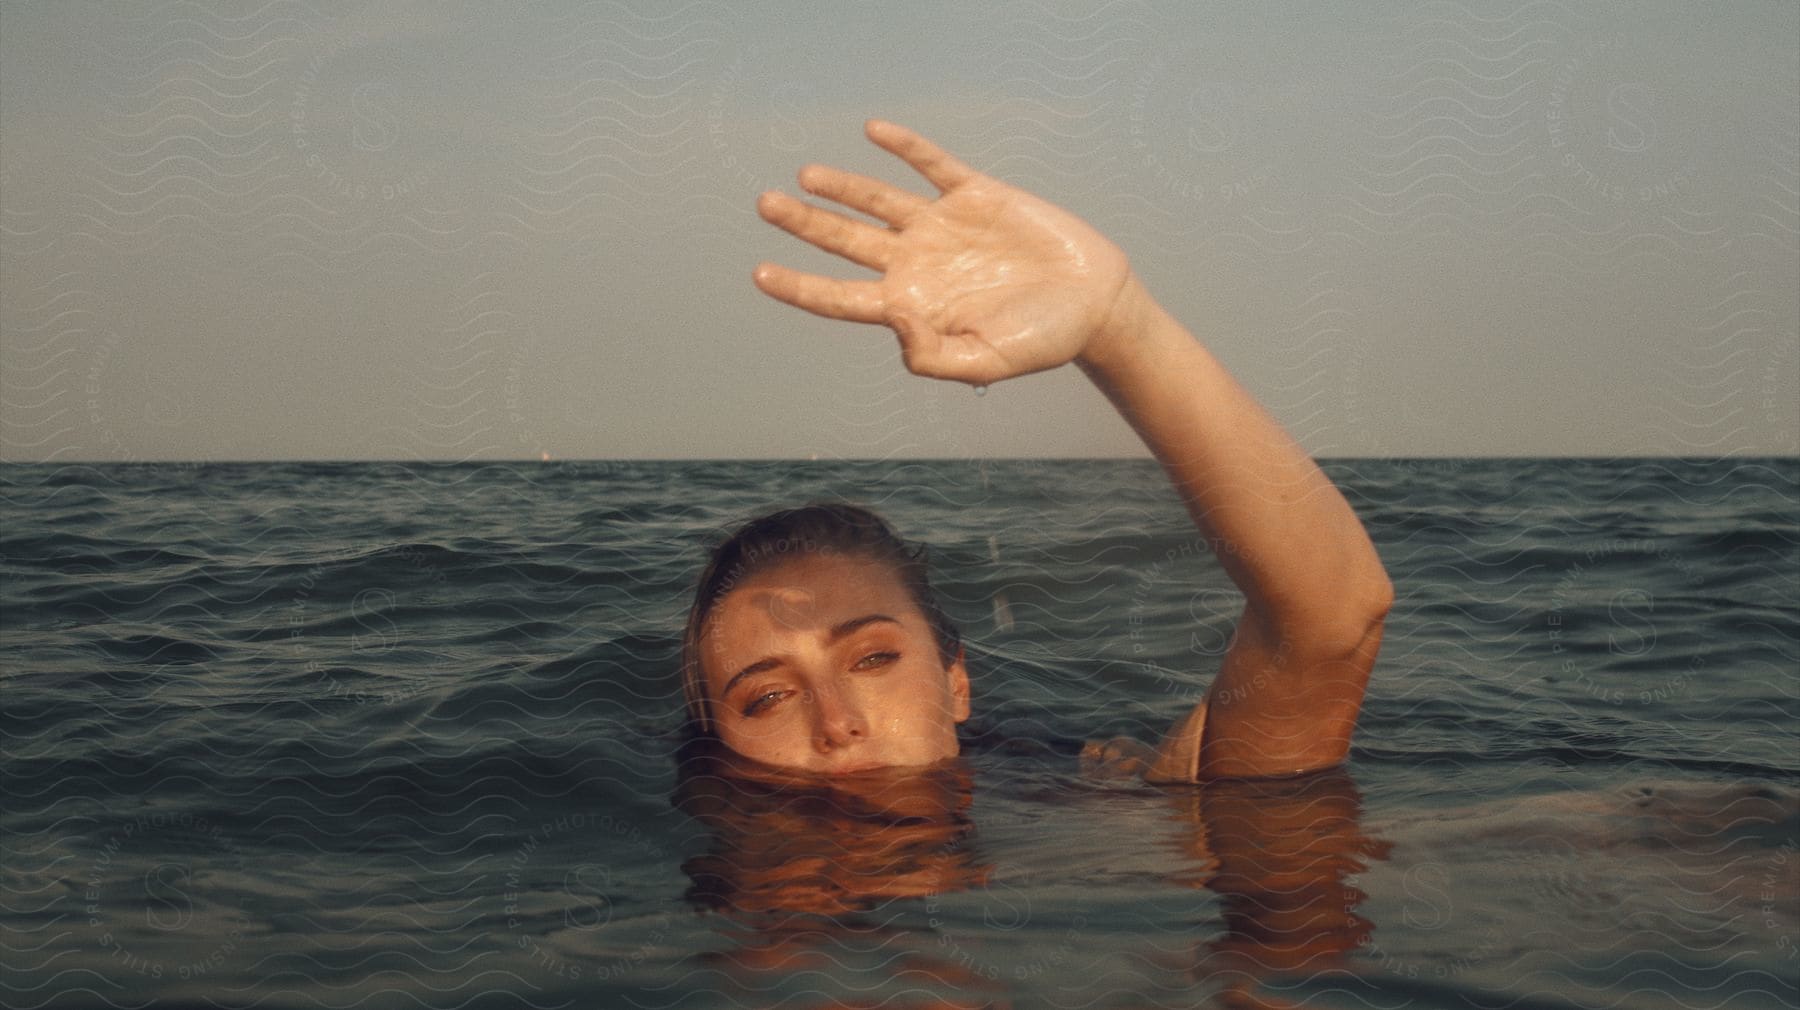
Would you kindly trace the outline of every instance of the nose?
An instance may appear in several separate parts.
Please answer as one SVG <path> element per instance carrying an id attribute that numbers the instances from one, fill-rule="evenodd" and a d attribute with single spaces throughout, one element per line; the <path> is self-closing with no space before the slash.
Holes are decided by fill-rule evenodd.
<path id="1" fill-rule="evenodd" d="M 828 754 L 868 736 L 868 726 L 859 706 L 839 688 L 835 685 L 812 689 L 811 694 L 814 722 L 814 747 L 820 754 Z"/>

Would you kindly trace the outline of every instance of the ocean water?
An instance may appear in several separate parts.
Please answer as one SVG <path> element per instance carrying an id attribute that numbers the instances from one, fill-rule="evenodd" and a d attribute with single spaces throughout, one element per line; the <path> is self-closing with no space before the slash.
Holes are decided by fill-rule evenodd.
<path id="1" fill-rule="evenodd" d="M 1399 593 L 1348 766 L 1297 780 L 1158 787 L 1084 774 L 1082 741 L 1123 734 L 1151 741 L 1203 694 L 1240 603 L 1150 461 L 777 462 L 469 464 L 9 465 L 0 468 L 5 933 L 0 998 L 7 1006 L 436 1007 L 1800 1007 L 1800 466 L 1794 459 L 1327 461 L 1372 533 Z M 692 580 L 717 530 L 760 509 L 820 498 L 861 501 L 931 546 L 938 581 L 968 640 L 976 707 L 958 761 L 929 773 L 833 793 L 677 773 L 675 651 Z"/>

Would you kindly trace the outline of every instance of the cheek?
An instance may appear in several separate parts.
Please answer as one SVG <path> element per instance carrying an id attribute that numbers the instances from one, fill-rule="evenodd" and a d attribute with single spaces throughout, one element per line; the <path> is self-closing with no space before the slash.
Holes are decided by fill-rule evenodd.
<path id="1" fill-rule="evenodd" d="M 797 737 L 791 700 L 781 710 L 756 719 L 734 719 L 719 727 L 721 740 L 733 749 L 752 757 L 762 757 L 780 754 Z"/>
<path id="2" fill-rule="evenodd" d="M 917 734 L 924 730 L 953 723 L 942 672 L 933 667 L 915 670 L 909 677 L 883 686 L 879 692 L 873 692 L 866 710 L 872 726 L 881 726 L 893 734 Z"/>

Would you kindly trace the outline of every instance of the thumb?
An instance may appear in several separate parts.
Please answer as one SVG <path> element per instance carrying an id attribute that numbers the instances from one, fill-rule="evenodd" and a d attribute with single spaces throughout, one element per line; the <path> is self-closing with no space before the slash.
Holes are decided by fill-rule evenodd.
<path id="1" fill-rule="evenodd" d="M 949 377 L 941 373 L 942 335 L 929 325 L 906 315 L 896 315 L 887 323 L 897 336 L 905 367 L 915 375 L 943 378 Z"/>

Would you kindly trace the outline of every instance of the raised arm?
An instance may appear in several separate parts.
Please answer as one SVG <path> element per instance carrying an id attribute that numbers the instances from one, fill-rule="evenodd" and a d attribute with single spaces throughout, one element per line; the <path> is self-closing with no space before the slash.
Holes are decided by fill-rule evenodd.
<path id="1" fill-rule="evenodd" d="M 1195 338 L 1160 307 L 1134 278 L 1127 283 L 1115 321 L 1088 343 L 1077 363 L 1127 419 L 1160 461 L 1220 563 L 1247 599 L 1218 674 L 1205 701 L 1166 736 L 1150 778 L 1160 780 L 1289 774 L 1335 765 L 1345 758 L 1392 597 L 1391 584 L 1361 524 L 1337 489 L 1283 429 Z"/>
<path id="2" fill-rule="evenodd" d="M 771 192 L 757 203 L 764 219 L 811 243 L 883 274 L 876 279 L 847 282 L 759 263 L 753 279 L 769 295 L 822 316 L 889 326 L 896 333 L 909 371 L 982 385 L 1075 361 L 1132 425 L 1164 467 L 1219 561 L 1246 596 L 1246 606 L 1208 697 L 1171 729 L 1148 765 L 1151 781 L 1294 774 L 1343 761 L 1379 643 L 1392 589 L 1365 532 L 1339 492 L 1283 430 L 1195 338 L 1154 302 L 1119 249 L 1078 218 L 1028 193 L 976 172 L 910 130 L 874 119 L 865 126 L 870 140 L 904 159 L 940 190 L 932 200 L 869 178 L 814 164 L 800 170 L 801 188 L 872 216 L 885 228 Z"/>

